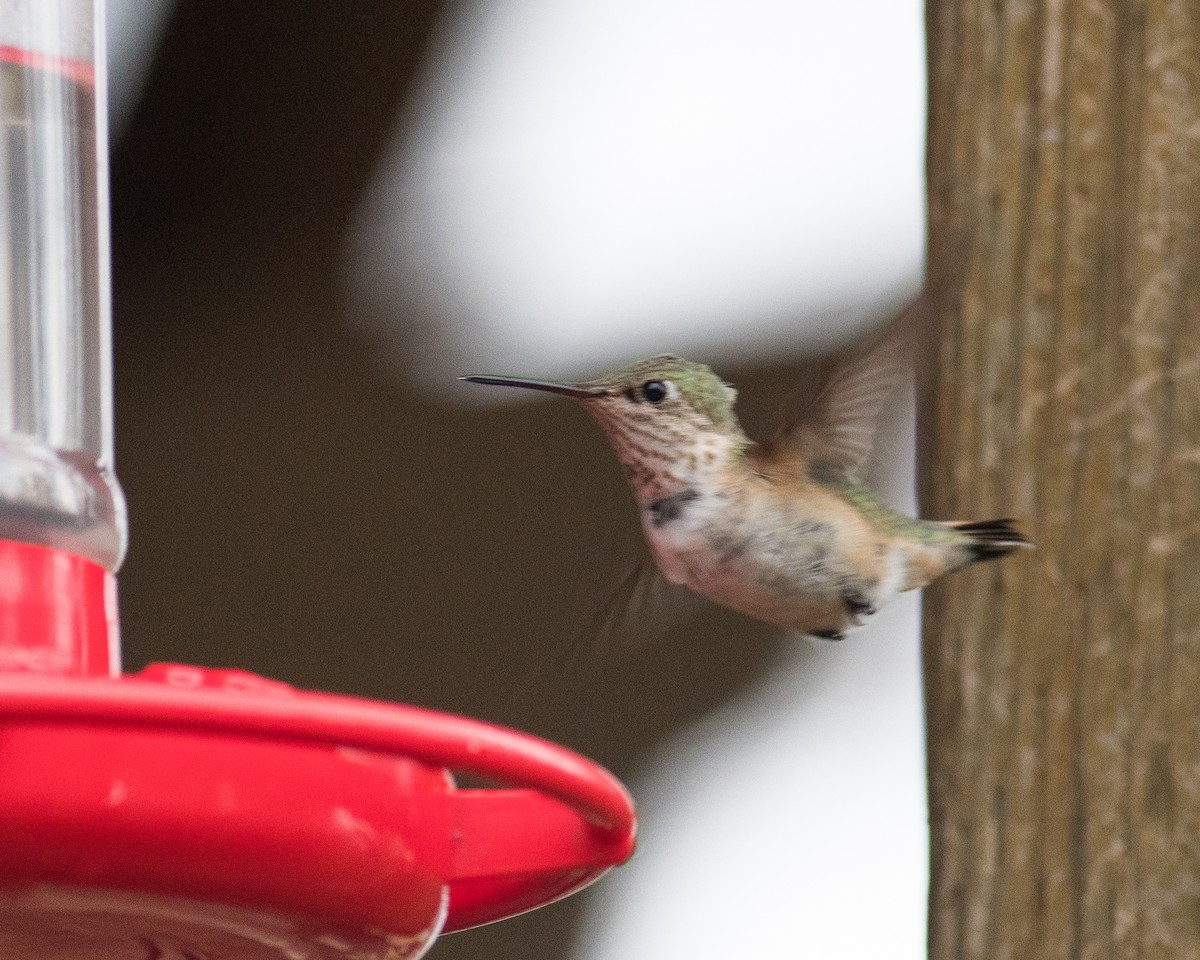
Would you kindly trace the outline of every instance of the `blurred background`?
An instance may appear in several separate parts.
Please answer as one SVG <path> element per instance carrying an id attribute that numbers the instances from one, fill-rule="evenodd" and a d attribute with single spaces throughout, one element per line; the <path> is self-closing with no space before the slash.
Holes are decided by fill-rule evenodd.
<path id="1" fill-rule="evenodd" d="M 130 503 L 131 547 L 120 581 L 126 670 L 160 659 L 245 668 L 301 686 L 426 705 L 498 721 L 557 740 L 608 765 L 632 787 L 643 818 L 637 857 L 581 896 L 511 921 L 442 939 L 436 958 L 820 957 L 832 960 L 923 957 L 927 872 L 917 599 L 909 596 L 840 646 L 775 635 L 731 614 L 707 617 L 568 673 L 556 666 L 638 549 L 633 501 L 601 434 L 572 404 L 457 383 L 458 374 L 488 372 L 576 378 L 658 351 L 706 361 L 737 386 L 748 432 L 762 434 L 812 361 L 889 314 L 919 287 L 923 249 L 924 55 L 921 5 L 914 0 L 825 4 L 812 0 L 526 0 L 231 4 L 215 0 L 110 0 L 117 467 Z M 882 430 L 875 480 L 893 503 L 913 510 L 911 403 L 899 402 Z"/>

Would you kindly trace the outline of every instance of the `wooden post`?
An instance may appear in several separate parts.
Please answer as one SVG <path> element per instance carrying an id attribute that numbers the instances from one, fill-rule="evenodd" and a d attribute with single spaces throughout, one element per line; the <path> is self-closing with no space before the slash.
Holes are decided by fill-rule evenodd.
<path id="1" fill-rule="evenodd" d="M 1200 958 L 1200 2 L 1184 0 L 929 0 L 930 117 L 928 167 L 931 264 L 966 261 L 960 278 L 947 284 L 937 308 L 943 322 L 922 451 L 924 515 L 940 518 L 1017 517 L 1039 549 L 950 579 L 928 592 L 925 634 L 931 821 L 930 957 L 934 960 Z"/>

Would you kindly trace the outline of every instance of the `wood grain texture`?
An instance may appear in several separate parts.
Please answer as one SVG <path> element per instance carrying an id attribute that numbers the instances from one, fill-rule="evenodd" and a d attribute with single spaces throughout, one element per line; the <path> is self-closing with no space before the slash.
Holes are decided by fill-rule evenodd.
<path id="1" fill-rule="evenodd" d="M 928 7 L 930 118 L 928 167 L 931 263 L 964 262 L 963 274 L 941 292 L 937 308 L 944 326 L 924 428 L 923 514 L 941 518 L 1019 517 L 1039 550 L 976 569 L 928 592 L 925 634 L 932 859 L 929 955 L 936 960 L 1059 958 L 1200 958 L 1200 239 L 1200 4 L 1195 1 L 931 0 Z"/>

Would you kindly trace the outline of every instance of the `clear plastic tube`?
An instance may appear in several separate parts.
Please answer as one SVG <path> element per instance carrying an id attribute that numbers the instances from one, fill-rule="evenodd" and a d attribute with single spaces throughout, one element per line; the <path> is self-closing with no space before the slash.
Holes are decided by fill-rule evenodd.
<path id="1" fill-rule="evenodd" d="M 103 0 L 0 0 L 0 538 L 56 547 L 116 571 L 127 543 L 124 500 L 113 470 L 110 285 L 106 121 L 103 51 Z"/>

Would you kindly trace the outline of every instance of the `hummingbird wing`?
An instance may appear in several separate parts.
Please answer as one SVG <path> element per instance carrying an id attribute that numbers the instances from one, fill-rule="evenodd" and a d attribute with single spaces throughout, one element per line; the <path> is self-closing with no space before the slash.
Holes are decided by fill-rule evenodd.
<path id="1" fill-rule="evenodd" d="M 589 665 L 598 666 L 621 652 L 662 637 L 672 628 L 694 617 L 711 602 L 685 587 L 667 581 L 648 551 L 643 550 L 638 560 L 632 565 L 613 589 L 571 648 L 569 669 L 579 669 Z"/>
<path id="2" fill-rule="evenodd" d="M 583 624 L 570 632 L 561 645 L 550 651 L 540 650 L 536 660 L 504 699 L 496 717 L 509 725 L 521 725 L 521 716 L 531 698 L 544 697 L 546 689 L 570 689 L 571 683 L 590 682 L 622 657 L 665 636 L 671 628 L 689 620 L 712 603 L 686 588 L 671 583 L 661 574 L 648 550 L 643 547 L 641 554 L 609 592 L 605 600 Z"/>
<path id="3" fill-rule="evenodd" d="M 884 405 L 892 396 L 910 371 L 916 350 L 916 327 L 919 317 L 925 313 L 923 299 L 918 299 L 865 345 L 836 365 L 821 387 L 806 403 L 793 401 L 792 408 L 800 411 L 779 430 L 768 446 L 772 457 L 801 461 L 814 477 L 859 482 L 862 469 L 872 449 L 876 427 Z"/>
<path id="4" fill-rule="evenodd" d="M 543 650 L 522 681 L 518 682 L 505 700 L 497 716 L 509 725 L 520 725 L 521 714 L 532 697 L 545 695 L 545 688 L 559 689 L 574 682 L 592 680 L 622 655 L 662 637 L 674 626 L 688 620 L 710 602 L 684 587 L 672 584 L 662 576 L 648 551 L 643 550 L 641 558 L 631 566 L 588 622 L 570 634 L 561 647 L 547 654 Z"/>

